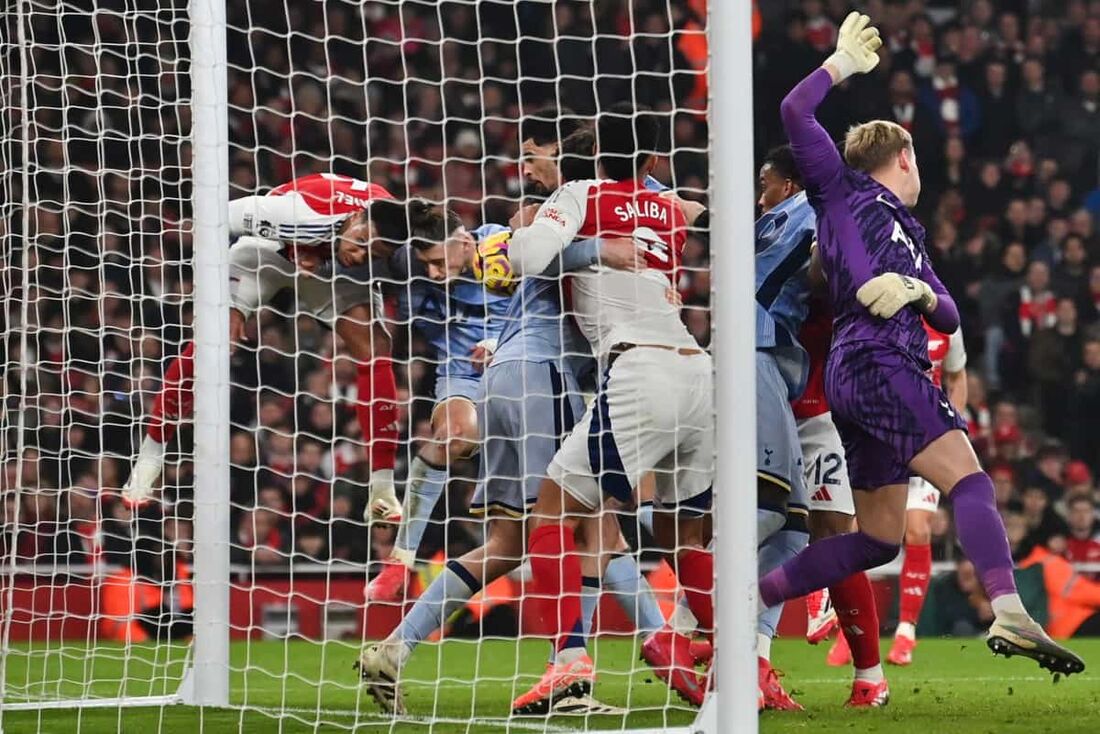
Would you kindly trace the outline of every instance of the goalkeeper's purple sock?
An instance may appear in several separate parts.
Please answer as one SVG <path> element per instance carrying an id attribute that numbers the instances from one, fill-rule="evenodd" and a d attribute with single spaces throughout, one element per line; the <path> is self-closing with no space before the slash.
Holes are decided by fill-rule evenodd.
<path id="1" fill-rule="evenodd" d="M 984 588 L 991 601 L 1005 595 L 1016 593 L 1011 552 L 1003 522 L 996 508 L 994 488 L 990 477 L 982 471 L 962 478 L 948 494 L 952 504 L 958 540 L 966 556 L 974 565 Z"/>
<path id="2" fill-rule="evenodd" d="M 759 583 L 760 601 L 766 607 L 836 584 L 854 573 L 881 565 L 895 558 L 900 550 L 900 545 L 887 543 L 876 539 L 862 532 L 854 532 L 824 539 L 811 544 L 796 556 L 763 577 Z"/>

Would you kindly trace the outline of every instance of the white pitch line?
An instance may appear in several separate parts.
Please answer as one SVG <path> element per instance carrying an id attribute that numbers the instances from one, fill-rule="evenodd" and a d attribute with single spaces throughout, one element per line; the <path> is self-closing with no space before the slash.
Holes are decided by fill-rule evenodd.
<path id="1" fill-rule="evenodd" d="M 907 680 L 905 685 L 924 683 L 957 683 L 961 681 L 994 682 L 1019 682 L 1052 681 L 1052 676 L 1008 676 L 1004 677 L 992 676 L 968 677 L 930 677 Z M 796 685 L 801 683 L 808 684 L 841 683 L 849 683 L 852 677 L 848 677 L 824 678 L 794 678 L 790 681 Z"/>
<path id="2" fill-rule="evenodd" d="M 358 719 L 361 723 L 364 720 L 377 720 L 379 724 L 423 723 L 428 724 L 465 724 L 477 726 L 504 726 L 515 730 L 549 732 L 555 734 L 567 734 L 581 730 L 573 729 L 550 724 L 548 722 L 538 723 L 511 718 L 471 718 L 467 719 L 424 716 L 407 716 L 395 717 L 386 714 L 369 712 L 359 712 L 352 710 L 333 710 L 297 708 L 243 707 L 246 710 L 252 710 L 271 715 L 282 713 L 307 714 L 316 714 L 320 717 L 329 716 Z"/>

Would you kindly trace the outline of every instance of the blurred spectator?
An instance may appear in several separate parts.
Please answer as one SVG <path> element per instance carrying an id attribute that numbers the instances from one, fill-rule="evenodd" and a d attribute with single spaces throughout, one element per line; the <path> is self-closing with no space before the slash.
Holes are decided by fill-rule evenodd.
<path id="1" fill-rule="evenodd" d="M 936 62 L 934 70 L 929 81 L 921 93 L 921 101 L 937 120 L 939 132 L 942 136 L 958 136 L 968 143 L 978 130 L 981 122 L 981 116 L 978 99 L 973 90 L 961 82 L 957 76 L 955 64 L 949 58 L 942 58 Z"/>
<path id="2" fill-rule="evenodd" d="M 999 158 L 1004 156 L 1013 140 L 1017 139 L 1018 130 L 1016 103 L 1009 86 L 1008 67 L 1004 61 L 992 60 L 985 65 L 984 84 L 979 95 L 978 102 L 981 118 L 980 134 L 977 139 L 977 147 L 981 154 L 988 157 Z"/>
<path id="3" fill-rule="evenodd" d="M 1068 532 L 1064 554 L 1066 559 L 1072 562 L 1083 562 L 1096 563 L 1100 562 L 1100 528 L 1094 503 L 1090 496 L 1078 494 L 1068 501 L 1066 513 Z M 1092 577 L 1099 575 L 1094 570 Z"/>
<path id="4" fill-rule="evenodd" d="M 1092 324 L 1100 319 L 1100 265 L 1094 265 L 1089 269 L 1086 293 L 1082 299 L 1081 314 L 1082 312 L 1082 321 L 1087 324 Z"/>
<path id="5" fill-rule="evenodd" d="M 333 493 L 332 505 L 330 511 L 332 557 L 351 562 L 361 563 L 366 561 L 370 552 L 370 542 L 365 525 L 359 517 L 349 492 L 345 490 L 338 490 Z M 375 557 L 382 558 L 388 557 L 388 547 L 383 554 L 376 554 Z M 371 537 L 375 536 L 375 529 L 371 527 Z M 390 548 L 392 548 L 392 537 L 390 538 Z M 393 530 L 386 530 L 391 535 Z"/>
<path id="6" fill-rule="evenodd" d="M 1089 283 L 1089 256 L 1082 237 L 1071 233 L 1062 240 L 1060 261 L 1054 272 L 1052 279 L 1052 286 L 1055 292 L 1059 297 L 1072 299 L 1078 308 L 1086 302 Z"/>
<path id="7" fill-rule="evenodd" d="M 1028 361 L 1028 374 L 1033 382 L 1037 405 L 1043 416 L 1043 428 L 1050 435 L 1065 439 L 1069 437 L 1072 390 L 1072 378 L 1077 370 L 1084 336 L 1078 325 L 1076 302 L 1070 297 L 1062 297 L 1057 300 L 1054 324 L 1035 333 L 1030 342 Z"/>
<path id="8" fill-rule="evenodd" d="M 252 565 L 277 565 L 286 563 L 289 543 L 285 533 L 280 529 L 280 517 L 277 512 L 263 505 L 241 514 L 234 543 L 231 552 L 234 563 Z"/>
<path id="9" fill-rule="evenodd" d="M 1077 94 L 1066 103 L 1063 113 L 1063 148 L 1061 158 L 1064 170 L 1085 189 L 1093 187 L 1097 184 L 1096 156 L 1100 148 L 1100 69 L 1086 69 L 1080 76 Z"/>
<path id="10" fill-rule="evenodd" d="M 1100 339 L 1092 338 L 1085 341 L 1082 351 L 1082 368 L 1076 373 L 1072 404 L 1073 408 L 1073 429 L 1071 445 L 1076 455 L 1091 463 L 1090 467 L 1094 474 L 1100 469 Z"/>
<path id="11" fill-rule="evenodd" d="M 1045 262 L 1033 261 L 1028 265 L 1024 283 L 1004 301 L 1001 319 L 1002 332 L 1004 336 L 998 365 L 1001 385 L 1005 388 L 1017 393 L 1026 385 L 1025 373 L 1026 357 L 1030 338 L 1037 332 L 1056 325 L 1056 298 L 1050 287 L 1050 270 Z"/>
<path id="12" fill-rule="evenodd" d="M 1066 527 L 1064 522 L 1052 508 L 1051 499 L 1046 490 L 1038 486 L 1029 486 L 1024 491 L 1022 497 L 1022 516 L 1028 531 L 1021 544 L 1025 549 L 1040 545 L 1062 548 L 1065 543 Z"/>
<path id="13" fill-rule="evenodd" d="M 1044 154 L 1048 154 L 1056 150 L 1061 129 L 1061 115 L 1063 108 L 1063 95 L 1056 85 L 1049 84 L 1043 60 L 1032 57 L 1024 61 L 1021 67 L 1021 88 L 1017 98 L 1017 117 L 1021 132 L 1035 144 L 1037 150 Z"/>

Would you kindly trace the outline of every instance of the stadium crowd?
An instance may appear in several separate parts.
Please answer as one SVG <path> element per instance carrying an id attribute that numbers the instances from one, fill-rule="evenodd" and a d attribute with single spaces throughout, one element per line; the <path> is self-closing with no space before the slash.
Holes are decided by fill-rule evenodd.
<path id="1" fill-rule="evenodd" d="M 1100 2 L 1081 0 L 935 2 L 874 0 L 865 4 L 887 37 L 878 69 L 839 88 L 822 109 L 822 119 L 836 140 L 852 122 L 877 116 L 897 121 L 913 133 L 926 181 L 919 209 L 936 269 L 959 302 L 969 356 L 970 429 L 974 444 L 994 478 L 1007 525 L 1021 529 L 1020 555 L 1041 544 L 1076 560 L 1100 561 L 1097 481 L 1100 456 Z M 164 501 L 133 509 L 118 499 L 138 433 L 168 361 L 189 336 L 190 239 L 186 29 L 150 19 L 139 44 L 116 14 L 65 18 L 67 50 L 36 49 L 30 95 L 35 107 L 30 232 L 12 220 L 6 240 L 25 235 L 34 267 L 29 293 L 13 287 L 5 327 L 20 322 L 17 304 L 31 299 L 34 330 L 26 354 L 9 331 L 6 360 L 33 364 L 22 476 L 7 453 L 2 552 L 11 550 L 15 484 L 24 486 L 17 550 L 19 560 L 130 561 L 136 535 L 158 536 L 161 516 L 187 516 L 193 487 L 186 429 L 166 469 Z M 453 3 L 444 14 L 433 3 L 405 2 L 398 18 L 391 3 L 329 4 L 323 17 L 306 2 L 287 2 L 288 16 L 259 12 L 263 3 L 253 0 L 229 8 L 230 173 L 232 194 L 258 191 L 317 170 L 364 176 L 399 196 L 414 194 L 450 201 L 469 223 L 505 222 L 524 193 L 516 120 L 547 103 L 564 99 L 582 117 L 625 95 L 669 114 L 669 154 L 657 176 L 672 187 L 702 194 L 707 182 L 705 95 L 697 38 L 702 2 L 634 1 L 632 29 L 622 2 L 575 4 Z M 354 414 L 355 370 L 330 331 L 308 317 L 293 318 L 290 300 L 258 317 L 233 357 L 232 445 L 233 557 L 239 564 L 280 565 L 299 560 L 365 561 L 386 556 L 393 533 L 362 526 L 365 466 Z M 847 1 L 761 3 L 764 21 L 755 45 L 756 153 L 782 142 L 778 101 L 829 53 Z M 434 354 L 394 320 L 403 441 L 411 448 L 427 436 Z M 446 542 L 451 555 L 476 542 L 481 526 L 463 521 L 477 466 L 458 468 L 444 506 L 456 522 L 434 524 L 424 545 L 429 556 Z M 709 342 L 707 251 L 697 240 L 686 249 L 685 317 L 701 344 Z M 941 510 L 934 528 L 937 559 L 955 555 L 949 514 Z M 54 18 L 31 19 L 36 42 L 60 41 Z M 8 406 L 20 394 L 9 369 Z"/>
<path id="2" fill-rule="evenodd" d="M 29 363 L 28 458 L 20 479 L 15 461 L 7 463 L 5 487 L 26 486 L 19 521 L 19 561 L 132 563 L 135 538 L 159 535 L 162 517 L 189 516 L 194 483 L 187 428 L 177 435 L 165 469 L 163 501 L 130 508 L 118 497 L 165 368 L 190 337 L 190 261 L 187 33 L 167 9 L 161 15 L 73 14 L 31 17 L 34 124 L 31 161 L 33 333 L 24 360 Z M 626 3 L 541 5 L 506 2 L 462 3 L 404 2 L 328 3 L 319 15 L 313 2 L 287 2 L 287 15 L 269 13 L 255 0 L 229 7 L 230 196 L 262 191 L 312 172 L 332 172 L 367 178 L 399 197 L 415 195 L 450 203 L 470 225 L 507 221 L 526 194 L 520 163 L 519 118 L 563 99 L 580 118 L 627 96 L 669 113 L 667 157 L 656 175 L 666 183 L 701 197 L 707 177 L 702 3 L 633 2 L 633 37 Z M 368 472 L 355 413 L 356 373 L 333 332 L 296 310 L 290 293 L 257 317 L 232 359 L 232 560 L 274 567 L 304 560 L 363 562 L 388 555 L 393 531 L 376 527 L 369 537 L 361 520 Z M 399 385 L 402 465 L 428 435 L 436 354 L 396 316 L 397 282 L 386 289 Z M 445 544 L 442 518 L 449 513 L 446 541 L 451 552 L 479 543 L 481 525 L 463 523 L 478 466 L 468 461 L 458 467 L 423 547 L 430 556 Z M 688 247 L 681 293 L 692 330 L 703 343 L 709 340 L 707 253 L 698 239 Z M 20 288 L 12 289 L 7 323 L 19 324 Z M 15 508 L 5 503 L 5 550 L 10 546 Z M 21 386 L 11 370 L 8 400 L 16 408 Z M 7 344 L 9 361 L 22 353 L 14 331 Z"/>

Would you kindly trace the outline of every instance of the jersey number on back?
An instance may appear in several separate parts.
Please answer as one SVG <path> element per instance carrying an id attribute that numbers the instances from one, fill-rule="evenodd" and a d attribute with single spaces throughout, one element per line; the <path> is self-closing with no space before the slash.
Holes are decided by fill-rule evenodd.
<path id="1" fill-rule="evenodd" d="M 906 246 L 909 251 L 914 262 L 915 267 L 918 272 L 922 269 L 922 255 L 918 253 L 916 247 L 899 222 L 895 219 L 891 240 L 897 242 Z"/>

